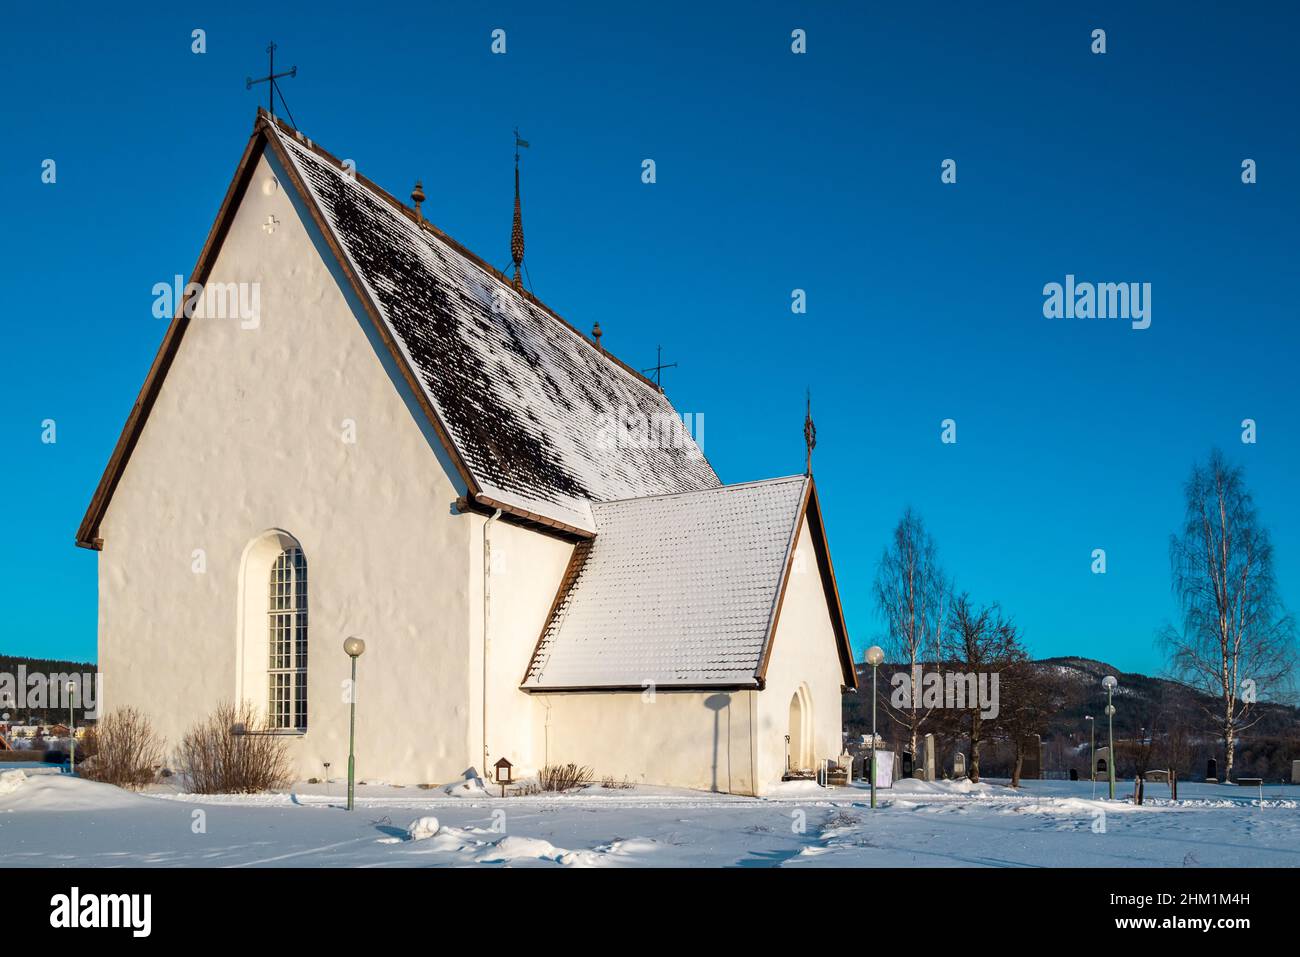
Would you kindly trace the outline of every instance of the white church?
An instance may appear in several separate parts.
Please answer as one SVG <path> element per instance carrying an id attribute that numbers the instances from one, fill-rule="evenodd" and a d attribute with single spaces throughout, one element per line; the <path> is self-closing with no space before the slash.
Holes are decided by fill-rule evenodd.
<path id="1" fill-rule="evenodd" d="M 509 759 L 518 778 L 540 767 L 574 762 L 617 780 L 762 795 L 791 770 L 810 769 L 841 752 L 841 696 L 857 682 L 812 473 L 724 486 L 660 388 L 601 348 L 599 325 L 589 339 L 521 287 L 522 233 L 516 204 L 514 282 L 423 219 L 419 185 L 408 207 L 266 111 L 261 112 L 191 278 L 77 534 L 77 544 L 98 552 L 98 637 L 104 708 L 132 705 L 149 716 L 171 752 L 187 730 L 223 702 L 250 700 L 286 740 L 301 779 L 347 766 L 348 721 L 346 637 L 364 638 L 357 689 L 357 779 L 440 785 Z"/>

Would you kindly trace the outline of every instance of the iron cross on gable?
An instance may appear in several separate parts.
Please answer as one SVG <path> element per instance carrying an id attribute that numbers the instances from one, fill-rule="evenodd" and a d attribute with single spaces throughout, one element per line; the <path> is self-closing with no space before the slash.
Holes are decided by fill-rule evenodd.
<path id="1" fill-rule="evenodd" d="M 643 374 L 654 373 L 655 383 L 658 388 L 662 391 L 661 375 L 663 370 L 676 367 L 677 363 L 662 364 L 662 347 L 657 345 L 657 360 L 655 366 L 642 370 Z"/>
<path id="2" fill-rule="evenodd" d="M 272 41 L 267 48 L 269 60 L 268 76 L 255 79 L 250 77 L 246 78 L 246 89 L 251 89 L 253 85 L 265 82 L 269 83 L 268 104 L 268 112 L 274 115 L 274 98 L 278 90 L 276 80 L 286 77 L 292 78 L 296 77 L 296 64 L 287 71 L 276 74 L 274 67 L 274 54 L 278 45 Z"/>

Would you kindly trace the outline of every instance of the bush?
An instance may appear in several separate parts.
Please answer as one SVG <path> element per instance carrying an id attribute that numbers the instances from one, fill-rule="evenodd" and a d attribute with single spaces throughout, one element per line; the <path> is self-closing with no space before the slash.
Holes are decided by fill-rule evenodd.
<path id="1" fill-rule="evenodd" d="M 180 770 L 187 778 L 193 793 L 253 793 L 286 788 L 293 780 L 285 739 L 267 727 L 249 701 L 238 705 L 224 703 L 183 737 L 179 755 Z"/>
<path id="2" fill-rule="evenodd" d="M 123 707 L 114 710 L 99 721 L 90 746 L 90 752 L 82 763 L 83 752 L 79 747 L 77 769 L 82 776 L 88 779 L 125 788 L 141 788 L 153 782 L 156 767 L 162 763 L 162 744 L 155 734 L 147 717 L 132 707 Z"/>
<path id="3" fill-rule="evenodd" d="M 76 741 L 76 758 L 78 765 L 94 757 L 98 752 L 98 737 L 95 727 L 87 727 L 81 738 Z"/>
<path id="4" fill-rule="evenodd" d="M 544 766 L 539 773 L 539 786 L 542 792 L 559 792 L 585 786 L 591 782 L 593 778 L 592 768 L 586 767 L 580 767 L 572 763 L 560 766 Z"/>

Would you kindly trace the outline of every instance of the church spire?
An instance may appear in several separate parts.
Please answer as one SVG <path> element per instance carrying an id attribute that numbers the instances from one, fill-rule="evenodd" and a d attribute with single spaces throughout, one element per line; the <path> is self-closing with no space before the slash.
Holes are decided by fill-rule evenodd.
<path id="1" fill-rule="evenodd" d="M 808 389 L 806 399 L 806 416 L 804 426 L 804 434 L 806 446 L 806 474 L 811 476 L 812 472 L 811 464 L 812 454 L 816 444 L 816 429 L 811 414 L 811 393 Z"/>
<path id="2" fill-rule="evenodd" d="M 515 132 L 515 190 L 513 220 L 511 239 L 511 254 L 514 267 L 513 285 L 516 290 L 522 292 L 523 286 L 520 272 L 525 250 L 521 208 L 519 177 L 519 151 L 520 147 L 528 148 L 528 142 L 521 139 L 516 127 Z"/>

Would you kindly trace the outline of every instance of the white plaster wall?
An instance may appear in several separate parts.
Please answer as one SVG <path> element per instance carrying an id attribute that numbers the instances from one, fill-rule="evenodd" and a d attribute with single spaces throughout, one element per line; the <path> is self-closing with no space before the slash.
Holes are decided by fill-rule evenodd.
<path id="1" fill-rule="evenodd" d="M 490 523 L 492 573 L 488 589 L 491 599 L 488 631 L 486 736 L 487 766 L 504 756 L 511 762 L 515 778 L 531 774 L 542 765 L 533 753 L 533 725 L 537 702 L 519 688 L 573 551 L 572 543 L 498 520 Z M 483 537 L 487 516 L 468 516 L 472 525 L 466 564 L 470 570 L 469 609 L 471 660 L 468 695 L 472 704 L 467 747 L 481 770 L 484 764 L 483 663 L 483 564 L 484 560 Z"/>
<path id="2" fill-rule="evenodd" d="M 651 700 L 638 691 L 533 694 L 540 710 L 534 719 L 536 763 L 558 765 L 571 762 L 592 768 L 598 779 L 607 775 L 637 783 L 668 785 L 751 795 L 755 757 L 749 731 L 760 709 L 757 700 L 764 691 L 678 692 L 659 690 Z"/>
<path id="3" fill-rule="evenodd" d="M 366 638 L 368 648 L 360 663 L 357 758 L 359 778 L 409 782 L 450 780 L 477 760 L 466 746 L 471 731 L 468 554 L 476 524 L 450 509 L 459 490 L 443 451 L 386 352 L 377 354 L 370 323 L 322 255 L 320 236 L 268 156 L 262 157 L 209 281 L 260 282 L 260 326 L 242 330 L 237 320 L 199 319 L 192 322 L 101 526 L 99 656 L 107 708 L 131 703 L 150 715 L 171 749 L 191 724 L 238 688 L 239 570 L 245 547 L 267 529 L 282 529 L 302 542 L 310 571 L 309 728 L 289 739 L 300 776 L 319 775 L 326 760 L 334 777 L 346 774 L 348 715 L 341 688 L 350 664 L 340 645 L 350 633 Z M 340 440 L 346 418 L 356 422 L 356 444 Z M 206 574 L 191 571 L 196 549 L 206 553 Z M 279 222 L 272 233 L 262 229 L 270 215 Z M 251 653 L 265 655 L 264 633 Z"/>
<path id="4" fill-rule="evenodd" d="M 778 782 L 785 769 L 785 736 L 788 730 L 790 701 L 801 683 L 806 684 L 812 703 L 812 750 L 814 759 L 837 758 L 842 749 L 842 693 L 843 677 L 834 630 L 822 587 L 821 578 L 809 529 L 804 521 L 798 540 L 791 575 L 786 591 L 768 665 L 764 690 L 759 694 L 758 737 L 760 792 Z"/>

